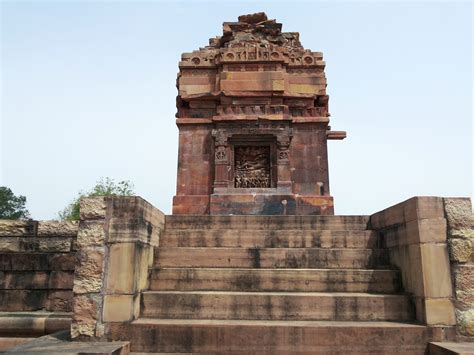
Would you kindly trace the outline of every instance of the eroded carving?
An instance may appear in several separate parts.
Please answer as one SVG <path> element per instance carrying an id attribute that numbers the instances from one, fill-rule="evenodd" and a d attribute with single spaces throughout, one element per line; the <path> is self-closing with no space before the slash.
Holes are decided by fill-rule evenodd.
<path id="1" fill-rule="evenodd" d="M 235 188 L 271 188 L 270 160 L 270 146 L 237 146 L 234 148 L 235 166 Z"/>
<path id="2" fill-rule="evenodd" d="M 217 146 L 215 154 L 216 160 L 221 161 L 225 159 L 226 157 L 226 148 L 223 146 Z"/>

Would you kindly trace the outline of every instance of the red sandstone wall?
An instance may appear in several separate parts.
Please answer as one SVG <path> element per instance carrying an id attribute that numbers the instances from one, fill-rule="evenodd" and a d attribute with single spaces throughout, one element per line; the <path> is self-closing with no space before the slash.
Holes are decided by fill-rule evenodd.
<path id="1" fill-rule="evenodd" d="M 33 311 L 40 310 L 62 312 L 69 312 L 72 308 L 72 291 L 75 261 L 75 243 L 78 227 L 77 222 L 37 221 L 16 221 L 0 220 L 0 311 Z"/>
<path id="2" fill-rule="evenodd" d="M 291 152 L 291 157 L 290 162 L 292 170 L 293 193 L 303 195 L 315 195 L 330 196 L 328 173 L 326 124 L 320 124 L 306 123 L 304 124 L 297 124 L 293 125 L 293 138 L 290 146 Z"/>
<path id="3" fill-rule="evenodd" d="M 212 186 L 214 178 L 214 163 L 213 140 L 210 125 L 194 125 L 192 126 L 181 126 L 179 132 L 179 147 L 177 187 L 177 194 L 174 198 L 173 205 L 173 213 L 209 214 L 209 197 L 212 192 Z"/>

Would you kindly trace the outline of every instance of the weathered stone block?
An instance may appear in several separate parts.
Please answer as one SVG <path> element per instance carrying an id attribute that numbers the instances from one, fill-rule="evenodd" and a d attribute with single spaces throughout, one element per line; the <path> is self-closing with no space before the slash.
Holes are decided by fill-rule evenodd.
<path id="1" fill-rule="evenodd" d="M 383 229 L 392 226 L 404 224 L 413 221 L 427 219 L 440 219 L 444 218 L 442 199 L 438 197 L 431 197 L 418 196 L 409 199 L 403 202 L 390 207 L 382 211 L 376 213 L 371 216 L 371 226 L 375 229 Z"/>
<path id="2" fill-rule="evenodd" d="M 52 236 L 56 236 L 67 237 L 65 236 L 74 237 L 77 235 L 78 229 L 78 225 L 79 225 L 77 221 L 39 221 L 38 224 L 37 234 L 39 237 Z"/>
<path id="3" fill-rule="evenodd" d="M 69 253 L 38 253 L 20 252 L 18 253 L 0 253 L 0 270 L 9 271 L 37 271 L 60 270 L 74 270 L 76 262 L 75 254 Z"/>
<path id="4" fill-rule="evenodd" d="M 101 299 L 100 295 L 92 294 L 82 295 L 84 294 L 74 294 L 73 307 L 74 316 L 73 318 L 75 322 L 81 322 L 90 323 L 94 320 L 97 320 L 98 316 L 99 316 L 98 311 L 100 309 L 100 305 Z"/>
<path id="5" fill-rule="evenodd" d="M 463 239 L 459 238 L 450 238 L 448 242 L 449 247 L 449 251 L 450 257 L 453 262 L 465 263 L 473 260 L 474 242 L 474 237 L 473 238 L 467 238 Z"/>
<path id="6" fill-rule="evenodd" d="M 71 325 L 71 338 L 73 339 L 78 338 L 82 336 L 87 337 L 94 337 L 95 333 L 96 324 L 94 320 L 91 320 L 87 322 L 83 321 L 73 321 Z"/>
<path id="7" fill-rule="evenodd" d="M 106 238 L 104 230 L 105 226 L 103 222 L 95 221 L 80 221 L 78 233 L 77 234 L 76 247 L 80 248 L 84 248 L 96 246 L 103 246 Z"/>
<path id="8" fill-rule="evenodd" d="M 474 292 L 474 265 L 458 265 L 454 267 L 454 274 L 456 289 L 463 291 L 470 291 Z"/>
<path id="9" fill-rule="evenodd" d="M 56 238 L 38 238 L 38 251 L 43 252 L 58 252 L 67 253 L 71 252 L 72 247 L 70 238 L 60 238 L 54 237 Z"/>
<path id="10" fill-rule="evenodd" d="M 73 292 L 69 290 L 49 290 L 47 301 L 45 309 L 48 311 L 57 312 L 71 312 L 72 308 Z"/>
<path id="11" fill-rule="evenodd" d="M 0 219 L 0 237 L 6 236 L 8 237 L 12 237 L 16 236 L 20 237 L 27 236 L 32 236 L 36 235 L 37 227 L 38 222 L 34 221 L 28 221 L 8 220 L 4 220 Z"/>
<path id="12" fill-rule="evenodd" d="M 424 196 L 416 197 L 416 211 L 418 219 L 431 219 L 444 218 L 444 212 L 443 199 L 440 197 Z M 408 209 L 405 209 L 405 220 L 411 220 L 416 216 L 413 214 L 408 215 Z"/>
<path id="13" fill-rule="evenodd" d="M 209 214 L 210 208 L 210 195 L 192 195 L 182 196 L 178 195 L 173 197 L 173 214 L 189 214 L 200 215 Z"/>
<path id="14" fill-rule="evenodd" d="M 58 252 L 67 253 L 71 251 L 71 237 L 62 238 L 64 237 L 55 237 L 51 238 L 45 237 L 38 238 L 34 237 L 2 237 L 0 240 L 0 251 L 7 252 Z"/>
<path id="15" fill-rule="evenodd" d="M 450 266 L 447 247 L 445 244 L 423 244 L 420 246 L 421 250 L 421 257 L 423 272 L 425 295 L 425 297 L 433 298 L 452 297 L 452 284 L 450 270 Z"/>
<path id="16" fill-rule="evenodd" d="M 85 249 L 79 252 L 79 261 L 75 271 L 74 282 L 74 288 L 73 286 L 74 293 L 79 294 L 94 292 L 101 292 L 104 268 L 104 248 L 90 249 Z"/>
<path id="17" fill-rule="evenodd" d="M 411 293 L 418 297 L 424 297 L 425 293 L 423 279 L 422 261 L 420 245 L 416 244 L 411 245 L 407 245 L 389 249 L 390 260 L 392 264 L 397 266 L 401 271 L 403 287 L 406 291 Z"/>
<path id="18" fill-rule="evenodd" d="M 139 297 L 132 295 L 107 295 L 104 297 L 104 301 L 103 318 L 104 322 L 125 322 L 133 320 L 136 315 L 136 308 L 139 308 L 138 299 Z"/>
<path id="19" fill-rule="evenodd" d="M 109 230 L 107 241 L 109 243 L 126 243 L 139 242 L 147 244 L 159 239 L 159 235 L 160 231 L 149 222 L 142 218 L 117 218 L 115 217 L 110 219 Z"/>
<path id="20" fill-rule="evenodd" d="M 447 231 L 446 226 L 446 220 L 443 218 L 431 218 L 429 219 L 421 219 L 417 221 L 418 227 L 419 243 L 445 243 Z"/>
<path id="21" fill-rule="evenodd" d="M 133 294 L 135 290 L 135 277 L 136 247 L 135 243 L 120 243 L 116 244 L 112 244 L 109 248 L 109 254 L 106 283 L 106 292 L 110 294 L 124 293 L 129 294 Z"/>
<path id="22" fill-rule="evenodd" d="M 142 246 L 136 249 L 136 259 L 135 263 L 136 267 L 136 278 L 137 282 L 136 291 L 140 292 L 147 289 L 148 287 L 149 276 L 148 271 L 150 265 L 151 267 L 150 261 L 152 264 L 152 256 L 150 259 L 150 254 L 152 254 L 153 246 Z"/>
<path id="23" fill-rule="evenodd" d="M 82 198 L 80 202 L 80 216 L 81 220 L 94 219 L 102 219 L 106 217 L 107 197 L 89 197 L 87 198 Z"/>
<path id="24" fill-rule="evenodd" d="M 459 290 L 456 289 L 455 295 L 456 295 L 455 303 L 456 309 L 463 311 L 465 311 L 471 309 L 474 304 L 474 289 L 469 290 L 465 291 Z"/>
<path id="25" fill-rule="evenodd" d="M 444 198 L 444 207 L 449 227 L 453 229 L 474 228 L 474 217 L 472 211 L 471 200 L 468 198 Z"/>
<path id="26" fill-rule="evenodd" d="M 73 273 L 70 271 L 31 271 L 27 272 L 5 271 L 0 271 L 0 289 L 38 290 L 41 289 L 45 290 L 52 289 L 72 289 L 73 285 Z"/>
<path id="27" fill-rule="evenodd" d="M 456 310 L 456 317 L 458 321 L 458 328 L 461 334 L 469 336 L 474 336 L 474 309 L 470 309 L 465 311 L 460 310 Z"/>
<path id="28" fill-rule="evenodd" d="M 20 245 L 20 238 L 16 237 L 4 237 L 0 238 L 0 252 L 18 252 L 21 250 Z"/>
<path id="29" fill-rule="evenodd" d="M 432 299 L 425 299 L 426 317 L 426 323 L 430 325 L 456 325 L 456 320 L 454 311 L 454 307 L 451 300 L 447 298 L 436 298 Z"/>

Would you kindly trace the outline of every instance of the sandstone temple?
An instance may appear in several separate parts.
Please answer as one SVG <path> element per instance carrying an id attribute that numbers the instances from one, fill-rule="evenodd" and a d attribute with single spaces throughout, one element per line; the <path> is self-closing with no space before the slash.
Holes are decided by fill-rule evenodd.
<path id="1" fill-rule="evenodd" d="M 264 13 L 239 17 L 239 22 L 224 22 L 223 36 L 209 39 L 209 46 L 182 55 L 178 73 L 177 123 L 179 130 L 179 147 L 177 193 L 173 202 L 173 214 L 247 214 L 334 215 L 333 202 L 329 189 L 327 141 L 345 138 L 345 132 L 331 130 L 329 123 L 328 99 L 322 53 L 305 49 L 299 41 L 299 34 L 281 32 L 282 25 L 274 20 L 268 20 Z"/>
<path id="2" fill-rule="evenodd" d="M 176 122 L 179 132 L 177 186 L 172 215 L 166 215 L 140 197 L 97 197 L 81 199 L 80 221 L 0 220 L 0 350 L 9 353 L 77 354 L 181 353 L 201 354 L 474 354 L 474 220 L 470 198 L 417 196 L 369 215 L 334 216 L 334 201 L 330 193 L 327 141 L 344 139 L 347 133 L 330 129 L 324 55 L 304 48 L 296 32 L 282 32 L 282 25 L 261 13 L 240 16 L 237 22 L 224 22 L 222 36 L 210 39 L 208 46 L 183 54 L 179 66 Z"/>

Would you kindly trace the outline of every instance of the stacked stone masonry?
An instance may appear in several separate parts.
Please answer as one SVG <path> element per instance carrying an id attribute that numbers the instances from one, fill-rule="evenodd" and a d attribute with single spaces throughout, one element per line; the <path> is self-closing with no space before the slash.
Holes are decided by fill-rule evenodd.
<path id="1" fill-rule="evenodd" d="M 36 337 L 51 333 L 70 329 L 72 310 L 74 269 L 77 263 L 76 256 L 76 237 L 79 225 L 75 222 L 41 221 L 22 221 L 0 220 L 0 351 L 26 342 Z"/>
<path id="2" fill-rule="evenodd" d="M 37 311 L 42 310 L 60 312 L 72 312 L 72 294 L 74 270 L 76 263 L 76 237 L 79 225 L 75 222 L 41 221 L 18 221 L 0 220 L 0 311 L 6 312 L 21 311 Z"/>
<path id="3" fill-rule="evenodd" d="M 474 337 L 474 217 L 470 199 L 466 198 L 444 198 L 444 207 L 448 230 L 448 243 L 452 277 L 455 293 L 454 300 L 459 335 L 463 338 L 470 338 Z"/>

